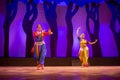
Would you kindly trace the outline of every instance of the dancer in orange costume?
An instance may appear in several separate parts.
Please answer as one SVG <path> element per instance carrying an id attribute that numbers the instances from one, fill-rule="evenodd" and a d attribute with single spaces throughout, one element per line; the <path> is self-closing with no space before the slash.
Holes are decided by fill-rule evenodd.
<path id="1" fill-rule="evenodd" d="M 38 70 L 41 66 L 42 69 L 44 69 L 44 62 L 47 50 L 46 47 L 44 40 L 44 38 L 45 36 L 53 34 L 49 28 L 48 32 L 46 32 L 46 31 L 42 29 L 41 25 L 39 24 L 37 27 L 37 31 L 33 33 L 34 37 L 34 42 L 35 40 L 34 45 L 34 57 L 37 62 L 37 68 Z"/>
<path id="2" fill-rule="evenodd" d="M 79 53 L 78 53 L 80 61 L 82 62 L 82 66 L 86 66 L 87 67 L 88 66 L 88 62 L 89 52 L 89 47 L 88 49 L 87 44 L 94 44 L 98 41 L 96 40 L 93 42 L 88 42 L 85 38 L 85 34 L 83 32 L 80 36 L 79 33 L 78 35 L 80 28 L 81 27 L 77 28 L 76 34 L 78 38 L 78 39 L 80 42 L 80 46 Z"/>

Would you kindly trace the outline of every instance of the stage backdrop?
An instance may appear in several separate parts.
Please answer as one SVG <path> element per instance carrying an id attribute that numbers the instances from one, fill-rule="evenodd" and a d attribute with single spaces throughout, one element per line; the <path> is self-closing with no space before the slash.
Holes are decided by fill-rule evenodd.
<path id="1" fill-rule="evenodd" d="M 29 41 L 29 36 L 27 40 L 27 36 L 31 35 L 31 34 L 28 30 L 32 29 L 32 33 L 36 30 L 36 26 L 40 23 L 43 27 L 43 29 L 47 30 L 52 27 L 53 33 L 55 35 L 51 36 L 57 36 L 52 39 L 54 41 L 50 41 L 50 36 L 46 36 L 45 39 L 46 44 L 47 48 L 47 57 L 77 57 L 78 56 L 79 46 L 79 42 L 76 36 L 76 31 L 77 27 L 80 27 L 81 29 L 79 34 L 84 33 L 85 33 L 85 36 L 88 41 L 93 41 L 98 38 L 98 45 L 95 45 L 99 48 L 98 46 L 100 45 L 100 50 L 95 51 L 93 55 L 93 51 L 95 48 L 88 44 L 90 57 L 119 57 L 119 54 L 113 31 L 112 30 L 110 26 L 111 26 L 111 21 L 113 13 L 112 12 L 111 8 L 109 7 L 109 3 L 102 2 L 98 5 L 94 3 L 93 4 L 91 3 L 87 5 L 77 5 L 74 3 L 75 2 L 66 4 L 65 2 L 58 4 L 54 2 L 46 2 L 42 3 L 38 1 L 34 2 L 35 1 L 29 0 L 32 2 L 28 2 L 24 0 L 8 0 L 6 3 L 5 0 L 0 0 L 0 57 L 4 57 L 4 54 L 9 53 L 7 57 L 26 57 L 27 52 L 26 50 L 27 46 L 25 41 Z M 113 23 L 115 23 L 115 30 L 117 33 L 120 32 L 120 25 L 118 20 L 117 20 Z M 4 49 L 5 47 L 7 51 L 7 49 L 5 46 L 5 43 L 7 46 L 7 40 L 5 40 L 8 33 L 8 51 L 7 53 Z M 72 50 L 68 51 L 67 50 L 70 45 L 68 44 L 72 44 Z M 95 9 L 96 11 L 92 13 L 92 9 L 91 6 L 93 7 L 93 11 Z M 73 37 L 73 45 L 71 41 L 72 41 L 71 37 Z M 69 52 L 73 54 L 70 56 L 69 53 Z M 88 28 L 88 26 L 90 28 L 90 32 Z M 92 35 L 95 35 L 93 39 Z M 96 28 L 96 31 L 93 30 Z M 54 52 L 55 50 L 56 48 L 56 52 Z M 53 47 L 53 48 L 50 47 L 54 46 Z"/>

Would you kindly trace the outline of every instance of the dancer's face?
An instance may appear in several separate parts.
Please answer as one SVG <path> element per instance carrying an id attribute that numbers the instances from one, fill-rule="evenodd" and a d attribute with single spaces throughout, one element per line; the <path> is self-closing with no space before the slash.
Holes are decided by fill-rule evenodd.
<path id="1" fill-rule="evenodd" d="M 39 31 L 42 31 L 42 28 L 40 24 L 37 26 L 37 30 Z"/>
<path id="2" fill-rule="evenodd" d="M 85 34 L 83 34 L 85 33 L 81 34 L 81 38 L 84 39 L 85 38 Z"/>

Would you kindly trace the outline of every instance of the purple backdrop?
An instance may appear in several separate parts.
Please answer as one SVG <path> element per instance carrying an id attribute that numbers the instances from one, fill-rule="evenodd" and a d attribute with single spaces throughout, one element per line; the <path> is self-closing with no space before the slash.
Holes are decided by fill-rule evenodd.
<path id="1" fill-rule="evenodd" d="M 24 3 L 19 1 L 18 6 L 18 8 L 16 16 L 10 27 L 9 40 L 9 56 L 12 57 L 25 57 L 25 50 L 26 44 L 25 46 L 26 36 L 22 28 L 22 22 L 26 11 L 26 7 Z M 113 35 L 109 27 L 110 26 L 111 14 L 110 10 L 109 9 L 106 4 L 102 3 L 100 6 L 99 12 L 100 24 L 100 33 L 99 31 L 100 44 L 102 49 L 102 53 L 103 57 L 116 57 L 118 56 L 118 52 L 116 46 Z M 58 34 L 57 57 L 66 57 L 66 50 L 67 40 L 66 36 L 67 30 L 65 19 L 65 17 L 67 6 L 57 6 L 57 18 L 58 30 Z M 74 39 L 73 50 L 73 54 L 72 52 L 73 57 L 76 57 L 78 54 L 79 47 L 79 43 L 76 36 L 76 29 L 79 25 L 81 28 L 81 29 L 80 33 L 84 32 L 86 34 L 86 38 L 89 42 L 90 40 L 90 38 L 88 33 L 86 29 L 86 16 L 85 6 L 79 8 L 78 12 L 75 15 L 72 20 L 73 26 L 73 35 Z M 3 54 L 4 38 L 3 25 L 5 18 L 5 4 L 3 4 L 4 0 L 0 0 L 0 36 L 0 55 L 2 58 Z M 49 27 L 49 26 L 46 20 L 42 4 L 39 4 L 38 7 L 38 16 L 33 25 L 33 31 L 35 31 L 36 25 L 40 23 L 43 27 L 44 29 L 48 29 Z M 45 40 L 47 47 L 47 57 L 51 57 L 50 48 L 50 38 L 48 35 L 45 39 Z M 90 57 L 92 57 L 92 49 L 91 45 L 88 45 L 88 46 L 90 49 Z M 90 25 L 92 28 L 91 27 L 91 31 L 93 31 L 93 23 L 91 20 Z M 120 26 L 116 21 L 116 30 L 118 30 L 118 26 Z"/>

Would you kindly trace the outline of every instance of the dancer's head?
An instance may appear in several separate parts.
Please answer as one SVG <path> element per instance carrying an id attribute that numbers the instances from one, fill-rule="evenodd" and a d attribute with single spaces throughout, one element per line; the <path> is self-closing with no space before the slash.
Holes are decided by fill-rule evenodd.
<path id="1" fill-rule="evenodd" d="M 85 38 L 85 34 L 83 32 L 80 36 L 81 39 L 84 39 Z"/>
<path id="2" fill-rule="evenodd" d="M 37 29 L 38 31 L 42 31 L 42 26 L 39 24 L 38 23 Z"/>

